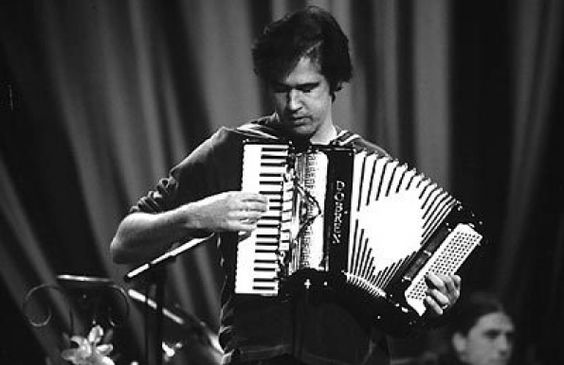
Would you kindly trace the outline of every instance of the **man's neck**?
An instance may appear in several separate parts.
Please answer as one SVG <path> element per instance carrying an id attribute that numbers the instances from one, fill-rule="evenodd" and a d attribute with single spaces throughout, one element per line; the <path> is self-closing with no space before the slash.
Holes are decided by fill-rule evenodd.
<path id="1" fill-rule="evenodd" d="M 310 139 L 310 143 L 315 144 L 324 144 L 322 145 L 328 144 L 337 137 L 337 132 L 336 128 L 331 119 L 327 120 L 323 125 Z"/>

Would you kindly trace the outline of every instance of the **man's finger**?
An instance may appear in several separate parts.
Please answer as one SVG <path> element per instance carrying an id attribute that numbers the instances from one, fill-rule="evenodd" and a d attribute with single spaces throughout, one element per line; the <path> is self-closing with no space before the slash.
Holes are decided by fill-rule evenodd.
<path id="1" fill-rule="evenodd" d="M 250 232 L 257 228 L 257 222 L 256 220 L 244 219 L 246 220 L 241 220 L 236 223 L 235 222 L 232 226 L 235 231 Z"/>
<path id="2" fill-rule="evenodd" d="M 462 278 L 458 275 L 451 275 L 451 277 L 455 286 L 456 290 L 460 290 L 462 281 Z"/>
<path id="3" fill-rule="evenodd" d="M 439 316 L 443 314 L 445 309 L 441 304 L 437 303 L 437 301 L 430 296 L 426 296 L 424 299 L 424 303 L 427 308 L 431 310 L 436 314 L 434 315 L 439 315 Z"/>
<path id="4" fill-rule="evenodd" d="M 438 305 L 442 307 L 449 304 L 450 302 L 448 296 L 436 289 L 432 289 L 428 291 L 428 296 L 432 298 Z"/>
<path id="5" fill-rule="evenodd" d="M 240 192 L 239 195 L 241 201 L 248 202 L 257 202 L 268 203 L 268 198 L 265 196 L 261 194 L 249 192 Z"/>
<path id="6" fill-rule="evenodd" d="M 255 201 L 251 201 L 249 202 L 245 202 L 243 205 L 243 210 L 246 211 L 256 211 L 263 212 L 267 211 L 267 203 L 259 202 Z"/>
<path id="7" fill-rule="evenodd" d="M 427 285 L 431 288 L 436 288 L 440 290 L 440 291 L 444 291 L 445 289 L 445 282 L 434 273 L 433 272 L 429 272 L 426 276 L 427 281 Z"/>

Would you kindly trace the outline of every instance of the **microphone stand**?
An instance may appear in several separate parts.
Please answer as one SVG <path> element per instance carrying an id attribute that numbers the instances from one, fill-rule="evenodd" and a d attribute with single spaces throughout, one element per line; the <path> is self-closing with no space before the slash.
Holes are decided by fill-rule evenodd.
<path id="1" fill-rule="evenodd" d="M 181 245 L 174 249 L 170 250 L 150 261 L 132 270 L 124 276 L 124 282 L 130 282 L 135 279 L 146 278 L 148 281 L 156 286 L 155 303 L 156 301 L 156 321 L 155 348 L 156 365 L 161 365 L 163 362 L 162 350 L 163 332 L 163 307 L 166 277 L 166 265 L 173 262 L 178 256 L 212 237 L 213 233 L 206 237 L 193 239 Z"/>

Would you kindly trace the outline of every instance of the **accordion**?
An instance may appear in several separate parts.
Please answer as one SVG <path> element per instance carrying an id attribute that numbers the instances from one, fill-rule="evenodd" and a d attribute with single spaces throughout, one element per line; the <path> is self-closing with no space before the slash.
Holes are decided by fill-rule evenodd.
<path id="1" fill-rule="evenodd" d="M 301 150 L 289 143 L 275 142 L 270 143 L 246 141 L 243 146 L 241 190 L 263 194 L 269 198 L 268 211 L 260 218 L 254 231 L 239 235 L 235 276 L 235 293 L 268 296 L 279 296 L 298 282 L 307 288 L 313 285 L 330 286 L 337 282 L 342 283 L 367 297 L 390 304 L 413 318 L 420 318 L 425 311 L 424 300 L 427 287 L 425 278 L 428 273 L 455 274 L 482 240 L 479 222 L 454 198 L 430 179 L 396 160 L 366 151 L 357 151 L 347 147 L 313 145 Z"/>

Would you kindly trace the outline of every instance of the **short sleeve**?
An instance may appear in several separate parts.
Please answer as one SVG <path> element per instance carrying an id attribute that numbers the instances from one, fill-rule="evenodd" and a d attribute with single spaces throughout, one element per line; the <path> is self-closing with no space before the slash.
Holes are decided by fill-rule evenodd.
<path id="1" fill-rule="evenodd" d="M 130 213 L 136 212 L 157 213 L 165 211 L 172 208 L 172 203 L 177 196 L 178 186 L 177 180 L 172 176 L 169 177 L 161 179 L 156 186 L 154 190 L 149 191 L 145 196 L 141 197 L 135 205 L 130 209 Z"/>

